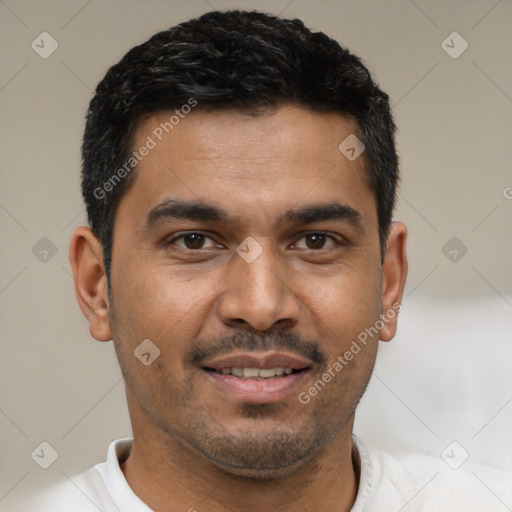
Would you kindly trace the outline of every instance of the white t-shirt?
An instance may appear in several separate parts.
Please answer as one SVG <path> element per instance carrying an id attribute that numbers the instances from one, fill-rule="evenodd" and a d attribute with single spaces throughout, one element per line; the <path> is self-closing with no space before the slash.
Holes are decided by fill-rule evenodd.
<path id="1" fill-rule="evenodd" d="M 453 469 L 441 459 L 418 453 L 392 453 L 374 449 L 368 450 L 359 438 L 353 435 L 353 440 L 360 459 L 360 480 L 356 500 L 350 512 L 504 512 L 512 510 L 512 475 L 509 471 L 473 463 L 467 461 L 457 469 Z M 127 459 L 133 439 L 127 438 L 112 442 L 108 449 L 107 460 L 68 480 L 64 481 L 40 494 L 32 497 L 15 511 L 31 512 L 153 512 L 130 488 L 120 467 L 120 461 Z"/>

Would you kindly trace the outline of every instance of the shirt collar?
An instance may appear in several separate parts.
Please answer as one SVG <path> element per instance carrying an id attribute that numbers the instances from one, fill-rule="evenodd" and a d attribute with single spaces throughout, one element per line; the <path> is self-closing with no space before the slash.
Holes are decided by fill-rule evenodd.
<path id="1" fill-rule="evenodd" d="M 96 466 L 114 503 L 121 512 L 129 511 L 134 512 L 153 512 L 133 491 L 126 480 L 122 471 L 120 465 L 129 455 L 134 438 L 124 438 L 112 442 L 109 446 L 106 465 Z M 371 492 L 373 476 L 373 467 L 369 453 L 363 442 L 353 433 L 352 456 L 356 470 L 359 474 L 359 481 L 356 499 L 350 512 L 363 512 Z"/>

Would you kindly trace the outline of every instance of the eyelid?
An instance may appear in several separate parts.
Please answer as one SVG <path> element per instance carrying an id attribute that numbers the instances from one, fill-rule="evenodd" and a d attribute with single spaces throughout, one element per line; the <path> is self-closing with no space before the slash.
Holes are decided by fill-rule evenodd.
<path id="1" fill-rule="evenodd" d="M 173 244 L 178 240 L 183 239 L 185 236 L 194 234 L 201 235 L 215 242 L 214 238 L 206 233 L 198 230 L 188 230 L 190 231 L 185 231 L 174 234 L 164 240 L 163 244 L 164 248 L 166 248 Z M 181 249 L 197 252 L 204 249 L 203 248 L 195 250 L 184 248 Z"/>
<path id="2" fill-rule="evenodd" d="M 345 238 L 341 237 L 342 239 L 338 240 L 334 235 L 328 232 L 316 230 L 311 230 L 301 233 L 296 240 L 298 241 L 302 239 L 306 236 L 315 234 L 322 235 L 330 239 L 334 242 L 335 246 L 340 246 L 344 244 Z M 326 249 L 304 249 L 315 252 L 319 252 Z"/>
<path id="3" fill-rule="evenodd" d="M 332 233 L 318 230 L 310 230 L 308 231 L 303 231 L 296 235 L 295 241 L 292 246 L 305 237 L 309 235 L 318 234 L 330 239 L 334 242 L 335 246 L 343 246 L 346 240 L 340 235 L 340 241 Z M 172 238 L 168 237 L 164 240 L 163 245 L 166 248 L 188 235 L 195 234 L 201 235 L 220 245 L 214 238 L 205 232 L 198 230 L 191 230 L 187 231 L 179 232 L 176 234 L 172 234 Z M 183 247 L 179 247 L 184 250 L 194 252 L 199 252 L 202 250 L 209 250 L 208 248 L 190 249 Z M 326 249 L 306 249 L 306 251 L 319 252 Z"/>

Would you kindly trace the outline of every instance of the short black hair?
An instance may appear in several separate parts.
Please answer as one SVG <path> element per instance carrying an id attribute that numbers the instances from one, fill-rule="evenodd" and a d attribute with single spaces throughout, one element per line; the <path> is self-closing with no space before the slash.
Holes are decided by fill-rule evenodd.
<path id="1" fill-rule="evenodd" d="M 318 112 L 334 112 L 355 118 L 359 129 L 358 136 L 365 145 L 364 158 L 367 175 L 376 199 L 382 258 L 396 200 L 396 189 L 399 173 L 394 139 L 395 127 L 391 114 L 388 95 L 379 88 L 360 59 L 322 32 L 312 32 L 300 19 L 285 19 L 257 11 L 230 10 L 210 12 L 158 33 L 145 42 L 133 48 L 116 64 L 110 68 L 98 86 L 89 106 L 82 148 L 82 191 L 91 228 L 102 245 L 107 276 L 109 279 L 112 251 L 114 218 L 120 200 L 133 182 L 137 161 L 133 157 L 133 134 L 141 120 L 154 113 L 194 107 L 200 109 L 236 109 L 254 116 L 287 105 L 302 107 Z"/>

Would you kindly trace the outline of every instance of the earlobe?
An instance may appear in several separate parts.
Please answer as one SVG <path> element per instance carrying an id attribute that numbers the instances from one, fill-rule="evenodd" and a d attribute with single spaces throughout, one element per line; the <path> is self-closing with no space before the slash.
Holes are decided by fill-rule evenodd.
<path id="1" fill-rule="evenodd" d="M 89 322 L 91 336 L 100 341 L 108 341 L 112 339 L 109 321 L 109 306 L 107 280 L 103 260 L 103 253 L 100 242 L 88 227 L 82 226 L 74 231 L 70 245 L 69 256 L 74 278 L 75 293 L 82 312 Z"/>
<path id="2" fill-rule="evenodd" d="M 381 330 L 379 338 L 383 341 L 390 341 L 395 335 L 397 328 L 398 313 L 401 309 L 401 303 L 407 275 L 408 267 L 406 250 L 407 228 L 402 222 L 394 222 L 391 226 L 387 241 L 386 252 L 382 267 L 383 274 L 382 287 L 382 311 L 381 313 L 384 326 Z"/>

